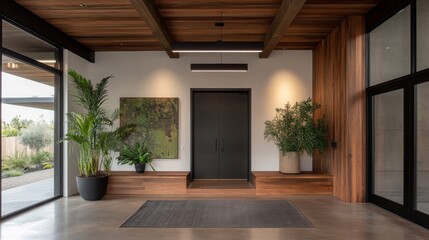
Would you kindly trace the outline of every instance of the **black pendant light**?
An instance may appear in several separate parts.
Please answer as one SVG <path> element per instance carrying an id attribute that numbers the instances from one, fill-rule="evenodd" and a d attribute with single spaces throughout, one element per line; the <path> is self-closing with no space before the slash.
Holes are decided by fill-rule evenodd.
<path id="1" fill-rule="evenodd" d="M 220 52 L 221 56 L 221 63 L 214 63 L 192 64 L 190 65 L 191 72 L 248 72 L 248 64 L 241 63 L 237 64 L 230 63 L 226 64 L 223 63 L 223 57 L 222 52 L 229 52 L 225 50 L 228 49 L 232 50 L 235 43 L 227 43 L 223 42 L 223 31 L 224 23 L 222 17 L 222 11 L 221 14 L 221 21 L 215 23 L 215 27 L 220 27 L 220 37 L 221 37 L 220 41 L 215 44 L 210 46 L 210 43 L 205 43 L 202 45 L 206 45 L 206 49 L 212 48 L 210 49 L 212 50 L 207 52 Z M 249 47 L 253 47 L 253 49 L 258 49 L 260 46 L 256 43 L 249 43 Z M 237 52 L 238 50 L 234 51 L 228 51 L 231 52 Z M 194 46 L 198 48 L 198 45 Z"/>

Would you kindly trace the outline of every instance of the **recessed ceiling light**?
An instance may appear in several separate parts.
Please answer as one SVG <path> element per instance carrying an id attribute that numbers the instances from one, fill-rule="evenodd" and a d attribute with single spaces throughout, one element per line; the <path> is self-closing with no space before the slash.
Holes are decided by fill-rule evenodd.
<path id="1" fill-rule="evenodd" d="M 82 7 L 88 7 L 84 4 L 82 3 L 81 2 L 79 6 Z"/>

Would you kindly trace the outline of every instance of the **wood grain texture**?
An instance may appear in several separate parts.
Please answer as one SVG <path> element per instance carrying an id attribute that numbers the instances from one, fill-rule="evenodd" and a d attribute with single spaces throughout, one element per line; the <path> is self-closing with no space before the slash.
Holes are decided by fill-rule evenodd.
<path id="1" fill-rule="evenodd" d="M 336 149 L 330 149 L 324 154 L 314 154 L 313 159 L 313 168 L 316 173 L 332 173 L 334 177 L 334 195 L 345 202 L 365 202 L 365 82 L 365 20 L 363 16 L 349 16 L 344 22 L 329 35 L 327 39 L 322 41 L 314 51 L 313 99 L 322 105 L 321 111 L 316 112 L 315 118 L 326 115 L 329 128 L 329 141 L 338 143 Z"/>
<path id="2" fill-rule="evenodd" d="M 264 42 L 264 49 L 259 55 L 260 58 L 267 58 L 278 44 L 282 37 L 286 32 L 288 28 L 295 18 L 296 16 L 303 6 L 306 0 L 283 0 L 277 13 L 272 23 L 270 28 L 267 33 Z"/>
<path id="3" fill-rule="evenodd" d="M 185 194 L 187 187 L 189 184 L 189 172 L 146 172 L 142 174 L 134 172 L 113 172 L 109 177 L 109 182 L 106 194 L 136 195 L 147 194 Z"/>
<path id="4" fill-rule="evenodd" d="M 160 16 L 158 11 L 153 5 L 151 0 L 130 0 L 131 3 L 143 19 L 152 32 L 155 38 L 157 39 L 164 50 L 171 58 L 178 58 L 179 54 L 172 52 L 171 44 L 173 40 L 172 39 Z"/>
<path id="5" fill-rule="evenodd" d="M 258 195 L 265 195 L 288 194 L 311 194 L 315 195 L 320 194 L 324 194 L 331 195 L 333 192 L 333 176 L 329 174 L 315 174 L 305 173 L 293 175 L 291 174 L 287 175 L 279 172 L 252 172 L 257 196 Z"/>
<path id="6" fill-rule="evenodd" d="M 163 50 L 162 43 L 151 30 L 150 23 L 144 21 L 129 0 L 87 0 L 83 1 L 71 0 L 46 0 L 42 1 L 30 0 L 15 0 L 20 4 L 59 29 L 93 50 L 100 51 Z M 159 19 L 164 25 L 173 42 L 182 42 L 199 41 L 214 42 L 220 40 L 219 29 L 214 26 L 214 22 L 219 21 L 220 13 L 223 12 L 223 19 L 225 23 L 223 41 L 236 41 L 263 42 L 268 33 L 281 6 L 282 0 L 195 0 L 191 1 L 181 0 L 152 0 L 151 3 L 159 14 Z M 348 15 L 364 15 L 377 5 L 382 0 L 307 0 L 276 45 L 273 49 L 313 49 L 337 27 Z M 81 2 L 86 6 L 80 7 Z"/>

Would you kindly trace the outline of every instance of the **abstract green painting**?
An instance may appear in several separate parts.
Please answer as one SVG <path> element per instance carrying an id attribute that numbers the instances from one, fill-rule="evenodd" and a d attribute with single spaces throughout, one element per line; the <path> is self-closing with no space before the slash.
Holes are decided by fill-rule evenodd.
<path id="1" fill-rule="evenodd" d="M 120 98 L 120 125 L 122 126 L 126 124 L 137 124 L 136 131 L 131 135 L 129 140 L 131 143 L 136 142 L 144 142 L 149 148 L 156 159 L 178 159 L 178 120 L 179 98 Z"/>

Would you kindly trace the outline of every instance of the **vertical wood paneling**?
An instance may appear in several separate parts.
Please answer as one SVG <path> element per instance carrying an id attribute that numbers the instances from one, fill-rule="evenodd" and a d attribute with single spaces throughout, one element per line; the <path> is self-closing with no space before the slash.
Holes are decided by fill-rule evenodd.
<path id="1" fill-rule="evenodd" d="M 352 202 L 361 202 L 365 200 L 365 76 L 365 59 L 364 55 L 365 45 L 365 20 L 363 16 L 350 16 L 324 40 L 320 44 L 314 51 L 313 99 L 322 105 L 321 111 L 315 114 L 315 118 L 325 114 L 329 127 L 329 141 L 337 143 L 336 149 L 329 149 L 325 154 L 315 154 L 313 161 L 314 172 L 323 173 L 332 173 L 334 177 L 334 195 L 343 201 Z"/>

